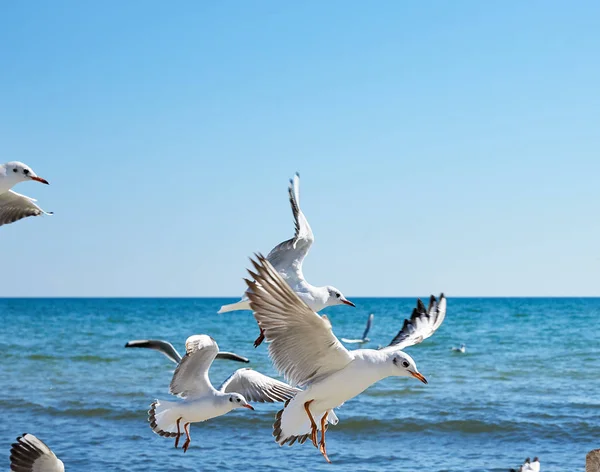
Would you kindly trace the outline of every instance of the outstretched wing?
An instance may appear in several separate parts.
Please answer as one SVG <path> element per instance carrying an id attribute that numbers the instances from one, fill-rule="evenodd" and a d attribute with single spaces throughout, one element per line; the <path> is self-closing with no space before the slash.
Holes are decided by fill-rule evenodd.
<path id="1" fill-rule="evenodd" d="M 446 315 L 446 298 L 442 292 L 438 301 L 432 294 L 429 304 L 427 309 L 419 298 L 417 301 L 417 306 L 413 311 L 410 319 L 405 320 L 402 328 L 387 347 L 383 348 L 389 350 L 400 350 L 419 343 L 431 336 L 441 325 Z"/>
<path id="2" fill-rule="evenodd" d="M 221 386 L 219 390 L 225 393 L 238 393 L 244 396 L 247 401 L 256 402 L 282 402 L 293 398 L 300 390 L 280 381 L 267 376 L 249 368 L 243 368 L 235 371 Z"/>
<path id="3" fill-rule="evenodd" d="M 11 472 L 64 472 L 64 465 L 44 442 L 31 434 L 26 433 L 22 436 L 17 438 L 17 442 L 12 444 L 10 456 L 10 467 Z"/>
<path id="4" fill-rule="evenodd" d="M 43 210 L 35 203 L 35 199 L 19 194 L 11 190 L 0 194 L 0 225 L 13 223 L 24 218 L 34 216 L 39 216 L 43 214 L 50 215 L 53 213 L 48 213 Z"/>
<path id="5" fill-rule="evenodd" d="M 319 316 L 304 303 L 263 256 L 257 255 L 258 262 L 251 261 L 257 273 L 248 271 L 254 281 L 245 280 L 249 288 L 248 294 L 255 319 L 263 330 L 275 368 L 282 373 L 291 384 L 297 386 L 304 386 L 323 376 L 339 371 L 353 360 L 352 356 L 333 334 L 331 324 L 326 316 Z"/>
<path id="6" fill-rule="evenodd" d="M 125 346 L 127 348 L 144 348 L 156 350 L 162 353 L 169 359 L 174 362 L 178 364 L 182 358 L 178 351 L 174 347 L 171 343 L 161 340 L 133 340 L 128 342 Z"/>
<path id="7" fill-rule="evenodd" d="M 177 395 L 183 397 L 195 396 L 214 389 L 210 381 L 208 374 L 209 369 L 218 352 L 218 346 L 214 339 L 207 335 L 196 335 L 189 337 L 186 341 L 186 354 L 182 359 L 175 371 L 170 386 L 170 394 Z"/>
<path id="8" fill-rule="evenodd" d="M 310 249 L 314 241 L 314 237 L 310 226 L 305 216 L 300 208 L 299 185 L 299 175 L 297 172 L 291 181 L 288 188 L 289 198 L 294 218 L 295 226 L 295 233 L 294 237 L 281 243 L 271 250 L 267 257 L 267 259 L 278 273 L 292 285 L 297 282 L 304 280 L 302 269 L 303 261 Z"/>
<path id="9" fill-rule="evenodd" d="M 374 318 L 374 314 L 370 314 L 368 318 L 364 333 L 363 332 L 362 339 L 365 340 L 366 340 L 369 332 L 371 328 L 373 319 Z"/>

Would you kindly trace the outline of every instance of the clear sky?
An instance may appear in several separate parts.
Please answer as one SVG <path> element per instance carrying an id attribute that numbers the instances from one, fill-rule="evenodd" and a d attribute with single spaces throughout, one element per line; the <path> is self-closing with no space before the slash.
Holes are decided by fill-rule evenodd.
<path id="1" fill-rule="evenodd" d="M 296 170 L 301 173 L 301 203 L 317 239 L 304 265 L 306 278 L 315 285 L 331 284 L 351 296 L 424 296 L 444 290 L 449 296 L 600 295 L 600 212 L 600 3 L 595 1 L 423 2 L 381 1 L 99 1 L 0 2 L 0 162 L 22 160 L 52 184 L 48 187 L 31 182 L 14 189 L 34 198 L 55 217 L 30 219 L 0 228 L 1 259 L 0 296 L 237 296 L 242 292 L 247 258 L 255 251 L 265 252 L 294 233 L 286 189 L 288 180 Z"/>

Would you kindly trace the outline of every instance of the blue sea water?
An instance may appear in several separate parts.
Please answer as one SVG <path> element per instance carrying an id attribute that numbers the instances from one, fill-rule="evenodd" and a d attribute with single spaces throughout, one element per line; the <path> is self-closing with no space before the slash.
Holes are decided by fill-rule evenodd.
<path id="1" fill-rule="evenodd" d="M 147 408 L 155 398 L 169 400 L 168 387 L 175 366 L 158 352 L 123 348 L 128 339 L 160 338 L 169 340 L 181 351 L 188 335 L 206 333 L 215 338 L 222 350 L 232 350 L 251 359 L 250 367 L 275 376 L 264 345 L 254 350 L 252 343 L 259 331 L 249 311 L 217 315 L 220 305 L 234 301 L 229 299 L 0 299 L 0 415 L 0 448 L 7 464 L 10 445 L 22 432 L 34 433 L 52 447 L 70 471 L 238 471 L 242 470 L 273 471 L 505 471 L 520 464 L 526 456 L 540 456 L 543 472 L 583 470 L 586 452 L 600 446 L 600 354 L 599 335 L 600 299 L 449 299 L 446 321 L 433 337 L 406 350 L 429 381 L 427 386 L 411 378 L 387 378 L 337 410 L 341 422 L 327 431 L 330 465 L 311 444 L 278 447 L 271 435 L 274 416 L 280 405 L 256 404 L 256 411 L 240 410 L 191 427 L 192 445 L 186 454 L 173 448 L 173 440 L 154 435 L 147 423 Z M 368 348 L 389 343 L 415 305 L 415 299 L 362 299 L 355 300 L 358 308 L 338 307 L 326 310 L 338 337 L 360 337 L 369 312 L 375 315 Z M 209 373 L 216 386 L 242 364 L 217 359 Z M 452 353 L 450 347 L 465 342 L 467 354 Z"/>

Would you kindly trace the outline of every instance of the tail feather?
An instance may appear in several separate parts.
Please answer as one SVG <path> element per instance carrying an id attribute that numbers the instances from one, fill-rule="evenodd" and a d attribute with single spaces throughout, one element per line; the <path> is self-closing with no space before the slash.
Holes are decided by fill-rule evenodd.
<path id="1" fill-rule="evenodd" d="M 156 400 L 156 401 L 152 403 L 148 412 L 148 420 L 153 431 L 157 434 L 164 437 L 177 437 L 177 420 L 181 417 L 176 410 L 178 404 L 174 402 L 169 402 Z"/>
<path id="2" fill-rule="evenodd" d="M 282 446 L 287 443 L 290 447 L 296 442 L 303 445 L 310 436 L 310 432 L 306 434 L 295 435 L 291 434 L 287 434 L 283 431 L 282 424 L 282 418 L 285 410 L 288 406 L 291 400 L 287 400 L 284 405 L 283 409 L 277 412 L 275 421 L 273 427 L 273 431 L 272 435 L 274 436 L 276 442 Z M 333 410 L 330 410 L 328 417 L 327 422 L 336 425 L 339 421 Z M 327 423 L 325 427 L 326 432 L 328 428 L 328 424 Z M 308 424 L 308 416 L 306 420 Z"/>
<path id="3" fill-rule="evenodd" d="M 228 312 L 242 310 L 251 310 L 250 305 L 248 300 L 243 299 L 233 304 L 223 305 L 218 312 L 218 314 L 226 313 Z"/>

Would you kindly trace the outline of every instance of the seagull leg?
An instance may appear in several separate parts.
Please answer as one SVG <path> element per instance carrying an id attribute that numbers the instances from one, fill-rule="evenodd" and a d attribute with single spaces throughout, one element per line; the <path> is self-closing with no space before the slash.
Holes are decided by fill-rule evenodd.
<path id="1" fill-rule="evenodd" d="M 179 440 L 181 435 L 180 426 L 180 422 L 182 418 L 180 417 L 177 421 L 176 423 L 177 427 L 177 434 L 175 442 L 175 448 L 178 448 Z"/>
<path id="2" fill-rule="evenodd" d="M 191 437 L 189 432 L 189 428 L 190 424 L 189 422 L 184 425 L 184 429 L 187 438 L 183 446 L 183 449 L 184 453 L 186 452 L 189 447 L 189 445 L 191 441 Z"/>
<path id="3" fill-rule="evenodd" d="M 260 334 L 258 338 L 256 339 L 254 343 L 254 347 L 256 348 L 265 340 L 264 331 L 261 327 L 260 330 Z"/>
<path id="4" fill-rule="evenodd" d="M 320 444 L 319 445 L 319 450 L 322 454 L 327 462 L 331 464 L 331 462 L 328 457 L 326 452 L 325 439 L 326 427 L 326 423 L 328 415 L 328 414 L 327 410 L 321 420 L 321 431 L 322 431 Z"/>
<path id="5" fill-rule="evenodd" d="M 317 442 L 317 425 L 310 411 L 309 406 L 314 400 L 314 399 L 309 401 L 304 404 L 305 411 L 306 411 L 311 423 L 311 439 L 315 447 L 318 447 Z"/>

